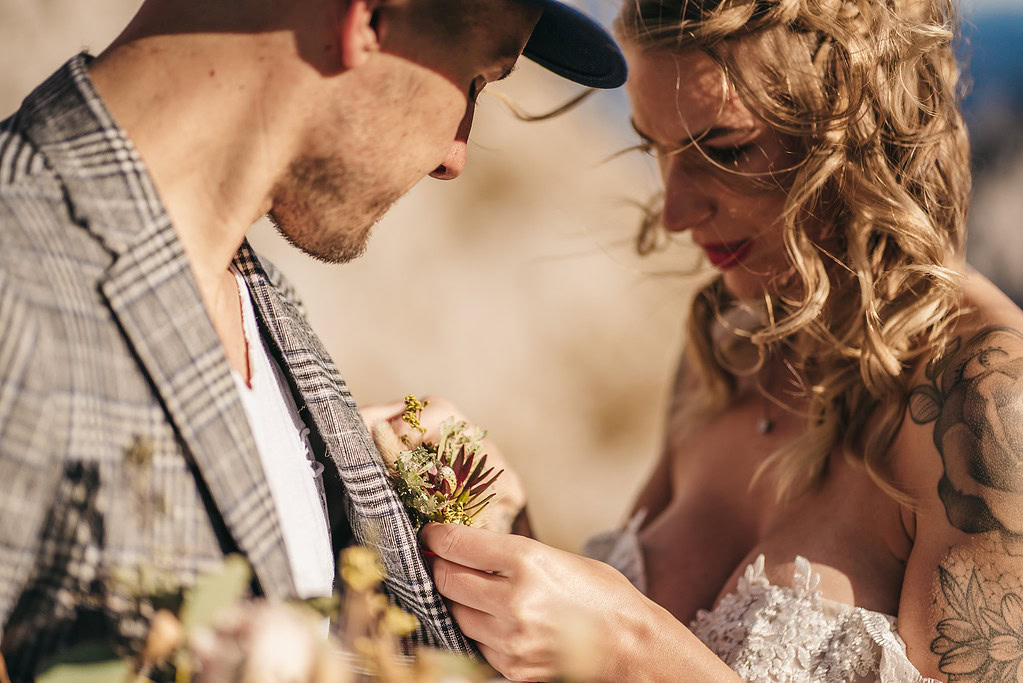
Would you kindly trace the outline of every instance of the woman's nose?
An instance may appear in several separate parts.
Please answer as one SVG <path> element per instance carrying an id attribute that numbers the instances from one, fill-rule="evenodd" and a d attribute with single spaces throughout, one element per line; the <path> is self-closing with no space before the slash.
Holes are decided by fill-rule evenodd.
<path id="1" fill-rule="evenodd" d="M 713 198 L 685 167 L 680 159 L 669 163 L 664 176 L 665 193 L 662 220 L 665 229 L 670 232 L 680 232 L 700 226 L 713 218 L 716 212 L 716 204 Z"/>

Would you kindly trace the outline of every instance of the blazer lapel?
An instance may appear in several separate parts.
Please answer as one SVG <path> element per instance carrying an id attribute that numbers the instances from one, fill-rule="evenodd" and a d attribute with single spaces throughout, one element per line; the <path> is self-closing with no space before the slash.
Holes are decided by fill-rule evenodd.
<path id="1" fill-rule="evenodd" d="M 425 626 L 436 643 L 454 651 L 469 653 L 476 652 L 457 627 L 433 583 L 406 512 L 393 489 L 347 385 L 295 303 L 282 294 L 247 243 L 242 245 L 235 263 L 247 280 L 258 312 L 285 362 L 285 371 L 290 374 L 306 409 L 326 447 L 329 462 L 343 483 L 349 523 L 357 542 L 378 551 L 386 567 L 388 588 Z"/>
<path id="2" fill-rule="evenodd" d="M 26 132 L 65 183 L 71 214 L 113 253 L 113 261 L 100 284 L 104 297 L 181 438 L 186 455 L 191 457 L 234 542 L 247 558 L 265 595 L 276 597 L 293 597 L 295 589 L 281 529 L 264 471 L 220 341 L 202 302 L 184 250 L 136 150 L 105 109 L 86 74 L 86 56 L 73 59 L 27 98 L 25 108 L 44 107 L 47 114 L 32 117 L 37 123 Z"/>

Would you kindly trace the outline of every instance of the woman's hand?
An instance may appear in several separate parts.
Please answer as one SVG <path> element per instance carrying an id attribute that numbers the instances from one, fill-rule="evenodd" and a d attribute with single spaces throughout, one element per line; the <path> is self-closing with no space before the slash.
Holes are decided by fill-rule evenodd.
<path id="1" fill-rule="evenodd" d="M 573 680 L 629 680 L 629 653 L 642 655 L 644 633 L 666 614 L 652 604 L 618 572 L 606 564 L 546 546 L 529 538 L 496 534 L 484 530 L 456 525 L 427 524 L 420 533 L 420 541 L 437 556 L 433 561 L 434 580 L 440 593 L 451 602 L 452 613 L 463 633 L 478 644 L 482 655 L 503 675 L 513 681 L 549 681 L 569 675 Z"/>
<path id="2" fill-rule="evenodd" d="M 526 495 L 522 482 L 491 439 L 484 439 L 481 454 L 487 454 L 487 467 L 494 467 L 495 472 L 505 470 L 493 486 L 497 495 L 478 519 L 477 526 L 503 533 L 513 530 L 517 533 L 527 533 L 528 523 L 525 517 Z M 421 425 L 427 429 L 424 440 L 435 442 L 439 439 L 441 423 L 450 418 L 473 423 L 450 402 L 438 397 L 429 397 L 423 401 L 428 403 L 420 417 Z M 397 436 L 412 435 L 412 429 L 400 418 L 405 409 L 404 400 L 390 404 L 361 407 L 362 418 L 372 434 L 377 422 L 386 421 Z"/>

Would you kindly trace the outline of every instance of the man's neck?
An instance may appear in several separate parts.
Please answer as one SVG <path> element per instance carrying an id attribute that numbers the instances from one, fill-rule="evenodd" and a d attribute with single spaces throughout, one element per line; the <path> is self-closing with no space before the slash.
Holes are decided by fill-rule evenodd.
<path id="1" fill-rule="evenodd" d="M 224 280 L 223 276 L 252 223 L 269 210 L 270 194 L 277 179 L 288 165 L 294 139 L 287 126 L 274 125 L 284 117 L 279 104 L 289 99 L 278 79 L 254 68 L 253 50 L 265 49 L 274 36 L 225 34 L 178 34 L 116 43 L 94 62 L 89 72 L 107 107 L 135 145 L 147 167 L 186 252 L 206 303 Z"/>

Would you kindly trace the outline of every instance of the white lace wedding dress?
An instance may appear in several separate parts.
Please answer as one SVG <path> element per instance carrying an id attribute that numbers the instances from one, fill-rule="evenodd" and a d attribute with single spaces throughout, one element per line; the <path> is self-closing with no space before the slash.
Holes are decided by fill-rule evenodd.
<path id="1" fill-rule="evenodd" d="M 771 585 L 764 572 L 764 558 L 761 554 L 745 571 L 735 592 L 724 597 L 712 611 L 701 610 L 688 628 L 746 682 L 859 682 L 904 683 L 938 682 L 921 675 L 907 658 L 905 645 L 898 634 L 894 617 L 822 598 L 818 587 L 820 579 L 805 558 L 798 556 L 791 586 Z M 637 516 L 624 529 L 599 535 L 587 543 L 584 554 L 613 565 L 645 593 L 646 580 L 641 549 L 637 534 L 641 518 Z"/>

